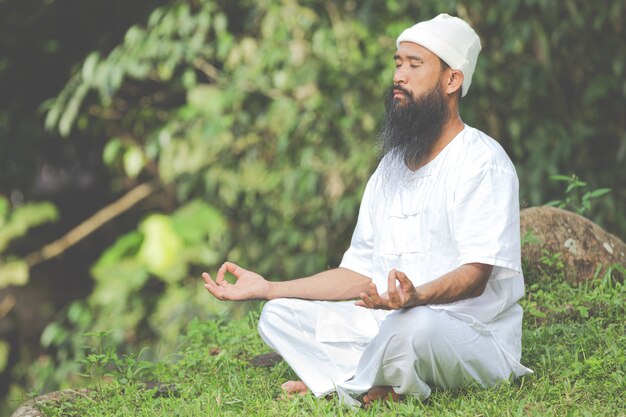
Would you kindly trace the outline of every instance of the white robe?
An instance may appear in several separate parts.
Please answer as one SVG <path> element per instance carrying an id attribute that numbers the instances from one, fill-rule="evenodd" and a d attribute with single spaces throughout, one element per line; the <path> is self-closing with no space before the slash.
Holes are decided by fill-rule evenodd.
<path id="1" fill-rule="evenodd" d="M 362 393 L 377 385 L 393 386 L 397 393 L 427 398 L 433 386 L 448 388 L 475 382 L 486 387 L 511 376 L 520 376 L 531 371 L 520 364 L 522 311 L 517 302 L 523 295 L 524 287 L 521 265 L 518 193 L 518 180 L 513 164 L 497 142 L 478 130 L 467 126 L 429 163 L 415 172 L 403 168 L 402 172 L 385 170 L 389 161 L 384 158 L 365 189 L 353 238 L 340 266 L 372 278 L 381 293 L 387 290 L 387 275 L 394 268 L 405 273 L 416 286 L 427 283 L 464 264 L 478 262 L 495 266 L 484 292 L 480 297 L 443 305 L 431 305 L 391 312 L 355 307 L 353 302 L 321 302 L 287 299 L 270 301 L 265 305 L 259 324 L 259 332 L 268 345 L 278 351 L 316 396 L 336 389 L 343 393 Z"/>

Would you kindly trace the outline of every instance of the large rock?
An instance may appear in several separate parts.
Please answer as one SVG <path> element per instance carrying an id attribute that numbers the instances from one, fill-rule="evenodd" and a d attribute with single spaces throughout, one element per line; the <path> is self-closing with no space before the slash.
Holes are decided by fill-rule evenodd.
<path id="1" fill-rule="evenodd" d="M 531 271 L 526 271 L 528 276 L 532 278 L 536 271 L 562 272 L 567 280 L 571 282 L 582 282 L 593 278 L 596 274 L 596 269 L 601 265 L 598 275 L 603 276 L 611 265 L 620 264 L 626 268 L 626 244 L 617 237 L 607 232 L 588 219 L 572 212 L 550 206 L 541 206 L 528 208 L 521 211 L 521 230 L 522 236 L 526 236 L 522 249 L 522 255 Z M 614 275 L 620 279 L 625 279 L 619 272 L 614 271 Z M 560 260 L 563 264 L 563 268 L 554 264 Z M 557 259 L 554 254 L 561 254 Z"/>
<path id="2" fill-rule="evenodd" d="M 61 391 L 57 391 L 41 395 L 28 401 L 12 413 L 11 417 L 45 417 L 43 410 L 43 406 L 52 407 L 58 406 L 62 401 L 70 401 L 77 396 L 82 396 L 86 395 L 91 391 L 88 389 L 79 389 L 75 390 L 71 389 L 66 389 Z"/>

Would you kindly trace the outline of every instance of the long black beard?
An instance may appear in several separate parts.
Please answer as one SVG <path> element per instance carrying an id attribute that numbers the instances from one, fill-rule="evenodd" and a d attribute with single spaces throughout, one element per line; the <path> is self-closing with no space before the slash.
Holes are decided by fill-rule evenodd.
<path id="1" fill-rule="evenodd" d="M 441 86 L 437 83 L 432 90 L 418 98 L 413 98 L 412 94 L 401 86 L 395 84 L 388 92 L 385 98 L 386 118 L 378 137 L 379 148 L 383 156 L 389 154 L 390 167 L 397 167 L 401 164 L 411 167 L 419 167 L 439 137 L 445 124 L 450 119 L 450 112 Z M 401 101 L 393 98 L 393 89 L 403 91 L 406 100 Z"/>

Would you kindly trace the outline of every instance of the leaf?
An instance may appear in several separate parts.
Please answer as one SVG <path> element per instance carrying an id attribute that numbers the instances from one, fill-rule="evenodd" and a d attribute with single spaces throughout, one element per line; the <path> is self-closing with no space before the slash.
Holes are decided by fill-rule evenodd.
<path id="1" fill-rule="evenodd" d="M 91 271 L 97 283 L 97 285 L 92 295 L 92 300 L 101 305 L 107 305 L 113 303 L 124 303 L 129 294 L 142 288 L 149 277 L 148 272 L 143 264 L 139 260 L 132 258 L 128 258 L 115 263 L 96 265 Z"/>
<path id="2" fill-rule="evenodd" d="M 139 146 L 130 146 L 124 153 L 123 159 L 124 167 L 126 174 L 129 178 L 136 178 L 142 170 L 145 163 L 145 159 L 142 151 Z"/>
<path id="3" fill-rule="evenodd" d="M 6 341 L 4 339 L 0 339 L 0 373 L 3 373 L 6 368 L 8 362 L 10 351 L 10 344 Z"/>
<path id="4" fill-rule="evenodd" d="M 125 44 L 132 47 L 140 43 L 145 37 L 144 30 L 137 26 L 132 26 L 126 33 L 124 39 Z"/>
<path id="5" fill-rule="evenodd" d="M 93 85 L 95 76 L 96 67 L 100 58 L 100 54 L 97 52 L 92 52 L 84 61 L 81 74 L 84 81 L 88 84 Z"/>
<path id="6" fill-rule="evenodd" d="M 183 240 L 192 244 L 205 242 L 209 237 L 216 241 L 223 236 L 227 230 L 227 225 L 226 220 L 219 210 L 207 203 L 200 200 L 194 200 L 180 208 L 171 216 L 172 225 Z"/>
<path id="7" fill-rule="evenodd" d="M 29 268 L 25 261 L 20 260 L 15 261 L 11 261 L 4 263 L 0 263 L 0 289 L 11 285 L 18 286 L 23 286 L 27 284 L 29 280 Z"/>
<path id="8" fill-rule="evenodd" d="M 547 318 L 547 315 L 543 312 L 539 310 L 536 307 L 532 306 L 528 306 L 531 307 L 527 309 L 528 313 L 533 316 L 535 317 L 542 318 Z"/>
<path id="9" fill-rule="evenodd" d="M 5 223 L 5 221 L 9 212 L 10 204 L 9 205 L 9 200 L 5 197 L 1 195 L 0 196 L 0 227 L 2 227 Z"/>
<path id="10" fill-rule="evenodd" d="M 180 268 L 187 265 L 181 265 L 181 258 L 183 243 L 181 239 L 173 227 L 171 219 L 167 216 L 162 214 L 154 214 L 147 217 L 142 223 L 140 228 L 144 236 L 144 239 L 138 253 L 138 258 L 146 267 L 149 271 L 165 281 L 177 281 L 183 278 L 185 270 Z"/>
<path id="11" fill-rule="evenodd" d="M 218 117 L 223 113 L 224 104 L 223 95 L 219 88 L 211 85 L 200 84 L 190 89 L 187 93 L 187 101 L 190 107 L 197 111 L 199 113 L 211 117 Z"/>
<path id="12" fill-rule="evenodd" d="M 76 119 L 79 110 L 83 100 L 89 90 L 89 86 L 86 84 L 80 84 L 78 88 L 75 91 L 64 110 L 60 118 L 58 127 L 61 136 L 67 137 L 71 130 L 73 124 Z"/>
<path id="13" fill-rule="evenodd" d="M 549 178 L 552 180 L 559 181 L 563 181 L 568 182 L 572 180 L 572 178 L 571 176 L 559 175 L 551 175 Z"/>
<path id="14" fill-rule="evenodd" d="M 45 348 L 47 348 L 54 344 L 56 344 L 60 341 L 67 339 L 67 332 L 59 323 L 53 322 L 46 326 L 41 335 L 40 338 L 41 345 Z"/>
<path id="15" fill-rule="evenodd" d="M 609 188 L 599 188 L 601 189 L 597 189 L 588 193 L 587 192 L 588 198 L 597 198 L 602 196 L 610 192 L 612 190 Z"/>
<path id="16" fill-rule="evenodd" d="M 13 210 L 8 219 L 0 230 L 0 253 L 8 246 L 9 242 L 26 234 L 29 229 L 40 225 L 44 223 L 57 220 L 58 214 L 57 209 L 53 204 L 46 202 L 40 203 L 27 203 Z"/>
<path id="17" fill-rule="evenodd" d="M 42 202 L 38 203 L 28 203 L 14 209 L 10 219 L 11 222 L 17 222 L 22 223 L 28 227 L 34 227 L 50 221 L 55 221 L 58 217 L 58 212 L 56 208 L 52 203 L 46 202 Z"/>
<path id="18" fill-rule="evenodd" d="M 112 167 L 116 160 L 118 155 L 122 149 L 122 141 L 118 138 L 111 138 L 106 144 L 103 150 L 103 162 L 107 165 Z"/>
<path id="19" fill-rule="evenodd" d="M 138 251 L 143 239 L 142 234 L 136 231 L 132 231 L 118 238 L 115 243 L 107 248 L 100 257 L 95 265 L 96 268 L 102 266 L 114 264 L 125 258 L 134 258 Z"/>

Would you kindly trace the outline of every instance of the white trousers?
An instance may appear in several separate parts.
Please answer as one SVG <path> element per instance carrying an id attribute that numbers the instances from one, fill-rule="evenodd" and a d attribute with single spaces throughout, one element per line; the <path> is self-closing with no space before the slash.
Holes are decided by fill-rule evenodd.
<path id="1" fill-rule="evenodd" d="M 472 383 L 488 386 L 509 378 L 514 371 L 501 348 L 489 332 L 478 332 L 468 324 L 454 317 L 444 310 L 430 308 L 425 306 L 391 312 L 356 307 L 353 302 L 330 302 L 293 299 L 274 299 L 265 304 L 258 325 L 259 334 L 269 346 L 280 354 L 294 371 L 317 397 L 336 390 L 341 393 L 362 394 L 374 386 L 391 386 L 398 394 L 413 395 L 422 400 L 430 395 L 431 387 L 451 388 Z"/>

